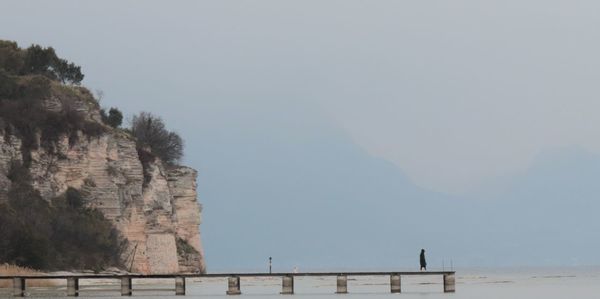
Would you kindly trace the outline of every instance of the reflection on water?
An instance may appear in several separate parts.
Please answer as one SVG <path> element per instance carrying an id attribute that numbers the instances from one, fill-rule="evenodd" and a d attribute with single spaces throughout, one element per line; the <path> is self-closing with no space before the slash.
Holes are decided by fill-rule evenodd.
<path id="1" fill-rule="evenodd" d="M 241 278 L 242 295 L 233 298 L 324 298 L 419 298 L 424 299 L 451 298 L 455 299 L 480 298 L 498 299 L 503 298 L 540 298 L 549 299 L 578 298 L 596 298 L 600 292 L 600 268 L 559 268 L 555 269 L 529 269 L 479 270 L 471 269 L 457 270 L 457 294 L 443 294 L 442 276 L 402 276 L 402 294 L 389 294 L 389 277 L 349 277 L 348 286 L 350 294 L 344 295 L 334 294 L 336 286 L 335 277 L 295 277 L 295 295 L 279 295 L 282 281 L 278 278 Z M 208 279 L 187 279 L 187 298 L 232 298 L 225 295 L 227 283 L 225 278 L 212 278 Z M 184 298 L 180 296 L 174 296 L 174 280 L 134 280 L 134 297 L 143 298 Z M 83 279 L 80 284 L 82 289 L 81 297 L 94 298 L 121 298 L 119 291 L 120 286 L 117 281 L 105 280 L 101 286 Z M 55 298 L 65 295 L 64 285 L 52 288 L 30 288 L 30 297 Z M 1 289 L 2 296 L 10 296 L 10 289 Z"/>

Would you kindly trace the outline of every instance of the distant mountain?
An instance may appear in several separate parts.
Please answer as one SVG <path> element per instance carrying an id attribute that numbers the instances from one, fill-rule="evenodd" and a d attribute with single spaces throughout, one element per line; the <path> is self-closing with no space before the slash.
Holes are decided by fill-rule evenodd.
<path id="1" fill-rule="evenodd" d="M 284 109 L 278 112 L 250 112 L 236 116 L 236 125 L 212 127 L 210 131 L 196 130 L 194 135 L 202 141 L 202 147 L 190 149 L 195 153 L 190 163 L 199 169 L 199 189 L 204 207 L 204 240 L 209 271 L 264 269 L 269 256 L 273 256 L 275 269 L 288 270 L 297 265 L 300 269 L 339 268 L 418 268 L 418 250 L 426 248 L 431 268 L 447 266 L 451 259 L 456 266 L 563 265 L 598 263 L 600 259 L 596 255 L 600 243 L 594 236 L 600 227 L 593 214 L 599 209 L 595 199 L 600 193 L 600 186 L 594 182 L 600 172 L 599 157 L 579 152 L 563 152 L 538 160 L 526 173 L 514 178 L 501 194 L 477 199 L 466 199 L 437 193 L 417 187 L 393 164 L 368 154 L 341 131 L 324 122 L 307 124 L 301 118 Z M 267 115 L 288 115 L 274 121 Z"/>
<path id="2" fill-rule="evenodd" d="M 215 126 L 206 131 L 201 129 L 187 135 L 201 140 L 201 147 L 193 148 L 194 142 L 189 144 L 189 151 L 194 153 L 188 162 L 199 169 L 199 192 L 204 208 L 203 219 L 204 241 L 209 271 L 221 269 L 262 269 L 268 257 L 273 256 L 277 267 L 288 270 L 297 265 L 300 269 L 315 268 L 417 267 L 419 250 L 423 247 L 431 248 L 432 252 L 444 248 L 445 252 L 436 252 L 441 266 L 441 256 L 452 257 L 452 248 L 458 248 L 456 231 L 452 226 L 465 221 L 453 215 L 461 212 L 455 205 L 455 198 L 424 190 L 416 186 L 394 165 L 382 159 L 370 155 L 355 144 L 342 131 L 324 123 L 304 123 L 292 114 L 286 119 L 273 119 L 268 115 L 281 114 L 268 112 L 237 116 L 235 126 Z"/>
<path id="3" fill-rule="evenodd" d="M 600 209 L 600 185 L 597 180 L 600 176 L 600 156 L 575 148 L 567 148 L 545 151 L 538 156 L 528 171 L 514 178 L 503 193 L 492 199 L 496 210 L 507 217 L 500 235 L 506 240 L 507 246 L 506 250 L 514 254 L 512 259 L 524 263 L 560 265 L 596 264 L 600 263 L 600 259 L 597 255 L 600 244 L 597 235 L 600 230 L 600 222 L 596 214 Z M 501 217 L 495 216 L 498 225 Z"/>

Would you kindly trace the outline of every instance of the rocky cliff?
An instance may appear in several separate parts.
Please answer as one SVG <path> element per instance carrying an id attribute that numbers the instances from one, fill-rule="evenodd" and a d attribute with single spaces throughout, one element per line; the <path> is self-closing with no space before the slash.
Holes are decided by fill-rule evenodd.
<path id="1" fill-rule="evenodd" d="M 75 110 L 91 122 L 96 123 L 104 128 L 102 133 L 92 137 L 80 131 L 69 135 L 60 135 L 50 147 L 27 148 L 23 146 L 24 140 L 9 130 L 10 126 L 0 126 L 0 199 L 6 196 L 11 183 L 7 176 L 11 163 L 27 159 L 33 187 L 38 190 L 44 199 L 49 200 L 64 193 L 68 188 L 75 188 L 81 191 L 86 206 L 98 209 L 108 218 L 128 241 L 122 257 L 126 269 L 134 272 L 147 273 L 204 272 L 205 267 L 199 229 L 201 218 L 201 207 L 197 201 L 196 184 L 196 170 L 187 167 L 163 165 L 159 159 L 141 159 L 135 141 L 127 132 L 101 124 L 99 105 L 84 88 L 62 86 L 70 92 L 56 93 L 42 99 L 46 110 L 58 112 L 68 109 Z M 38 140 L 42 134 L 36 132 Z"/>

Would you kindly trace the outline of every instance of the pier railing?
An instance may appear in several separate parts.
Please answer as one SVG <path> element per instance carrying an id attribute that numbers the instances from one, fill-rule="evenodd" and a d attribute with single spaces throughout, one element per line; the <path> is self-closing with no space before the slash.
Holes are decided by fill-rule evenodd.
<path id="1" fill-rule="evenodd" d="M 302 277 L 313 276 L 324 277 L 329 276 L 336 277 L 336 293 L 341 294 L 348 293 L 348 276 L 390 276 L 390 293 L 401 293 L 401 276 L 415 276 L 434 275 L 441 276 L 443 280 L 443 291 L 446 293 L 451 292 L 455 292 L 455 271 L 425 271 L 421 272 L 316 272 L 294 273 L 222 273 L 200 274 L 161 274 L 147 275 L 135 274 L 113 275 L 46 275 L 0 276 L 0 280 L 12 280 L 12 288 L 14 297 L 22 297 L 26 295 L 26 291 L 27 280 L 50 279 L 65 279 L 67 282 L 67 296 L 78 296 L 80 292 L 79 281 L 82 279 L 112 279 L 119 280 L 121 285 L 120 291 L 122 296 L 131 296 L 134 290 L 133 288 L 132 279 L 175 279 L 175 295 L 186 295 L 186 278 L 228 278 L 226 295 L 236 295 L 241 294 L 241 288 L 240 277 L 282 277 L 282 289 L 281 294 L 294 294 L 294 277 Z"/>

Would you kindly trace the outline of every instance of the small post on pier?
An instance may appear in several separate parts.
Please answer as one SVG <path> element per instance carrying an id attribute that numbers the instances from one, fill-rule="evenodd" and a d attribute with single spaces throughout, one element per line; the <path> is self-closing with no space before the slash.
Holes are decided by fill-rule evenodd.
<path id="1" fill-rule="evenodd" d="M 124 296 L 132 296 L 132 281 L 131 277 L 121 277 L 121 295 Z"/>
<path id="2" fill-rule="evenodd" d="M 26 288 L 26 282 L 25 278 L 20 277 L 17 277 L 13 278 L 13 296 L 18 297 L 23 297 L 25 296 Z"/>
<path id="3" fill-rule="evenodd" d="M 282 277 L 282 292 L 279 294 L 294 294 L 294 279 L 293 275 L 287 275 Z"/>
<path id="4" fill-rule="evenodd" d="M 75 277 L 68 277 L 67 280 L 67 296 L 79 296 L 79 279 Z"/>
<path id="5" fill-rule="evenodd" d="M 186 293 L 186 284 L 185 277 L 176 277 L 175 280 L 175 289 L 176 295 L 185 295 Z"/>
<path id="6" fill-rule="evenodd" d="M 451 293 L 455 292 L 455 275 L 453 274 L 444 274 L 443 277 L 444 293 L 453 292 Z"/>
<path id="7" fill-rule="evenodd" d="M 348 293 L 347 284 L 347 276 L 341 274 L 337 276 L 337 287 L 336 294 L 344 294 Z"/>
<path id="8" fill-rule="evenodd" d="M 228 289 L 226 293 L 228 295 L 237 295 L 241 294 L 240 283 L 240 277 L 238 276 L 233 276 L 228 278 Z"/>
<path id="9" fill-rule="evenodd" d="M 390 279 L 391 293 L 401 293 L 401 278 L 400 274 L 397 274 L 395 273 L 390 275 Z"/>

